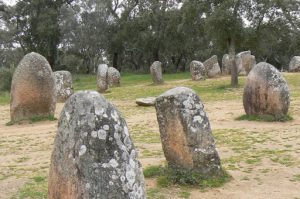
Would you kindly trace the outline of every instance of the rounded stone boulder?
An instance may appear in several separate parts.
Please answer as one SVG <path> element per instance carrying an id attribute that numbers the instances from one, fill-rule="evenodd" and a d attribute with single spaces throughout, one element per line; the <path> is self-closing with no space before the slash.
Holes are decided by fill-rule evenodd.
<path id="1" fill-rule="evenodd" d="M 162 73 L 162 63 L 158 61 L 156 61 L 151 65 L 150 70 L 150 71 L 152 78 L 154 84 L 162 84 L 164 83 Z"/>
<path id="2" fill-rule="evenodd" d="M 222 59 L 222 73 L 226 75 L 232 74 L 231 73 L 231 67 L 230 58 L 228 54 L 225 54 Z"/>
<path id="3" fill-rule="evenodd" d="M 247 115 L 272 115 L 277 116 L 286 115 L 288 111 L 290 103 L 290 95 L 288 86 L 286 81 L 282 75 L 275 67 L 270 64 L 263 62 L 261 62 L 254 67 L 248 75 L 245 86 L 244 90 L 243 99 L 243 103 L 245 111 Z"/>
<path id="4" fill-rule="evenodd" d="M 252 68 L 256 65 L 256 61 L 255 56 L 251 55 L 251 51 L 245 51 L 237 54 L 235 59 L 238 71 L 238 74 L 243 75 L 248 75 Z"/>
<path id="5" fill-rule="evenodd" d="M 46 117 L 54 114 L 56 103 L 56 99 L 55 82 L 52 70 L 46 58 L 39 54 L 34 52 L 33 52 L 24 56 L 24 57 L 20 62 L 15 71 L 12 79 L 11 90 L 10 97 L 11 95 L 10 107 L 11 121 L 17 121 L 27 119 L 38 116 L 39 117 Z"/>
<path id="6" fill-rule="evenodd" d="M 105 64 L 101 64 L 98 66 L 97 75 L 97 91 L 101 93 L 104 93 L 108 88 L 108 83 L 107 79 L 108 73 L 108 66 Z"/>
<path id="7" fill-rule="evenodd" d="M 199 80 L 205 80 L 205 68 L 203 64 L 201 62 L 197 61 L 196 62 L 195 60 L 190 63 L 190 71 L 192 78 L 192 80 L 196 81 Z"/>
<path id="8" fill-rule="evenodd" d="M 57 102 L 65 102 L 74 92 L 73 86 L 72 77 L 71 73 L 68 71 L 56 71 L 53 73 L 54 75 L 56 87 L 56 92 Z"/>
<path id="9" fill-rule="evenodd" d="M 144 98 L 140 98 L 136 99 L 136 104 L 139 106 L 154 106 L 155 104 L 156 97 L 148 97 Z"/>
<path id="10" fill-rule="evenodd" d="M 155 106 L 156 110 L 163 150 L 169 166 L 183 169 L 196 171 L 205 176 L 212 175 L 219 175 L 222 171 L 219 155 L 216 150 L 215 143 L 211 130 L 210 123 L 205 111 L 204 112 L 204 107 L 198 95 L 191 89 L 184 87 L 178 87 L 167 91 L 158 97 L 157 97 Z"/>
<path id="11" fill-rule="evenodd" d="M 117 109 L 100 94 L 94 91 L 81 91 L 69 97 L 61 113 L 58 125 L 58 129 L 54 143 L 49 174 L 48 191 L 48 199 L 68 198 L 77 199 L 99 198 L 142 199 L 146 198 L 144 177 L 140 162 L 137 159 L 137 152 L 131 140 L 126 122 Z"/>
<path id="12" fill-rule="evenodd" d="M 121 76 L 119 71 L 113 67 L 109 67 L 107 73 L 107 77 L 108 85 L 111 86 L 120 86 L 120 82 Z"/>
<path id="13" fill-rule="evenodd" d="M 289 64 L 289 72 L 300 72 L 300 56 L 294 56 L 291 60 Z"/>
<path id="14" fill-rule="evenodd" d="M 208 77 L 211 78 L 215 77 L 221 74 L 221 70 L 219 65 L 217 56 L 215 55 L 214 55 L 203 63 L 204 66 Z"/>

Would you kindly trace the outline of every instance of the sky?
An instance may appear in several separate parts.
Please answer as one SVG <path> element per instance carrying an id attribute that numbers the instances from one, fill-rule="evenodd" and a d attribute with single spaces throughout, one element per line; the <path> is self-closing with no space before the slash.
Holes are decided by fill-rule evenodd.
<path id="1" fill-rule="evenodd" d="M 18 1 L 16 0 L 3 0 L 3 2 L 7 5 L 13 5 Z"/>

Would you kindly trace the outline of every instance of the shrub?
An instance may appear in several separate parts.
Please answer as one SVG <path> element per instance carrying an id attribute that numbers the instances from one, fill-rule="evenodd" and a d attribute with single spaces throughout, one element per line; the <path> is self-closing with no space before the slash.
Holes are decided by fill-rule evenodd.
<path id="1" fill-rule="evenodd" d="M 0 69 L 0 91 L 10 91 L 12 78 L 13 77 L 14 69 L 13 67 L 10 68 L 2 67 Z"/>

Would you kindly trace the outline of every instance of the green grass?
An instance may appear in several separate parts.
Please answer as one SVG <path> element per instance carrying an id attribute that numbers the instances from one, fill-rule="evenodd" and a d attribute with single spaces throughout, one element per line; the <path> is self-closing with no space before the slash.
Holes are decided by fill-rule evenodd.
<path id="1" fill-rule="evenodd" d="M 13 196 L 12 199 L 45 199 L 47 198 L 48 184 L 46 178 L 47 177 L 41 176 L 34 176 L 31 181 L 27 183 L 22 187 L 19 190 L 16 195 Z"/>
<path id="2" fill-rule="evenodd" d="M 223 170 L 217 175 L 215 175 L 205 176 L 198 172 L 197 171 L 180 168 L 176 168 L 167 166 L 166 167 L 158 166 L 151 166 L 144 169 L 144 176 L 147 178 L 151 178 L 156 177 L 157 179 L 157 183 L 158 187 L 165 188 L 175 184 L 183 186 L 198 186 L 202 189 L 216 187 L 220 187 L 231 179 L 231 177 L 228 173 Z"/>
<path id="3" fill-rule="evenodd" d="M 10 100 L 10 96 L 9 92 L 5 91 L 7 92 L 4 92 L 0 91 L 0 105 L 4 105 L 9 104 Z"/>
<path id="4" fill-rule="evenodd" d="M 293 118 L 289 115 L 243 115 L 235 119 L 240 121 L 242 120 L 253 121 L 270 122 L 284 122 L 293 120 Z"/>
<path id="5" fill-rule="evenodd" d="M 29 123 L 34 123 L 42 121 L 54 121 L 58 119 L 53 116 L 55 115 L 49 115 L 47 116 L 34 116 L 30 118 L 29 119 Z M 6 126 L 10 126 L 16 124 L 20 124 L 25 121 L 28 121 L 26 120 L 23 120 L 19 121 L 11 121 L 6 123 Z"/>

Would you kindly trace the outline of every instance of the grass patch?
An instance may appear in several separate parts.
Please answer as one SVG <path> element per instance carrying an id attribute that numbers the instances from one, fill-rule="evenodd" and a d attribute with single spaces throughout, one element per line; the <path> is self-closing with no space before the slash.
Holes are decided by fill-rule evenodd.
<path id="1" fill-rule="evenodd" d="M 165 197 L 160 193 L 160 189 L 158 188 L 150 188 L 148 189 L 147 190 L 147 198 L 152 199 L 165 199 Z"/>
<path id="2" fill-rule="evenodd" d="M 184 186 L 198 186 L 202 189 L 216 187 L 220 187 L 231 179 L 231 177 L 228 173 L 223 170 L 218 175 L 210 176 L 205 176 L 198 172 L 193 170 L 189 170 L 180 168 L 176 168 L 168 166 L 164 167 L 160 166 L 152 166 L 145 169 L 144 170 L 144 174 L 146 178 L 158 177 L 157 178 L 157 184 L 158 186 L 163 188 L 168 187 L 171 185 L 176 184 Z"/>
<path id="3" fill-rule="evenodd" d="M 16 195 L 11 198 L 16 199 L 16 198 L 21 199 L 29 199 L 27 198 L 34 199 L 38 199 L 36 198 L 42 199 L 46 199 L 47 197 L 48 188 L 48 184 L 46 180 L 46 177 L 40 176 L 37 176 L 33 177 L 31 182 L 26 183 L 23 187 L 21 187 Z"/>
<path id="4" fill-rule="evenodd" d="M 53 121 L 57 120 L 56 116 L 55 118 L 54 115 L 49 115 L 47 116 L 34 116 L 30 118 L 29 117 L 29 122 L 30 124 L 42 121 Z M 15 124 L 22 124 L 23 121 L 27 121 L 25 120 L 21 120 L 19 121 L 11 121 L 6 123 L 5 125 L 7 126 L 11 126 Z"/>
<path id="5" fill-rule="evenodd" d="M 243 120 L 254 121 L 271 122 L 284 122 L 293 120 L 292 116 L 288 115 L 243 115 L 235 119 L 240 121 Z"/>

